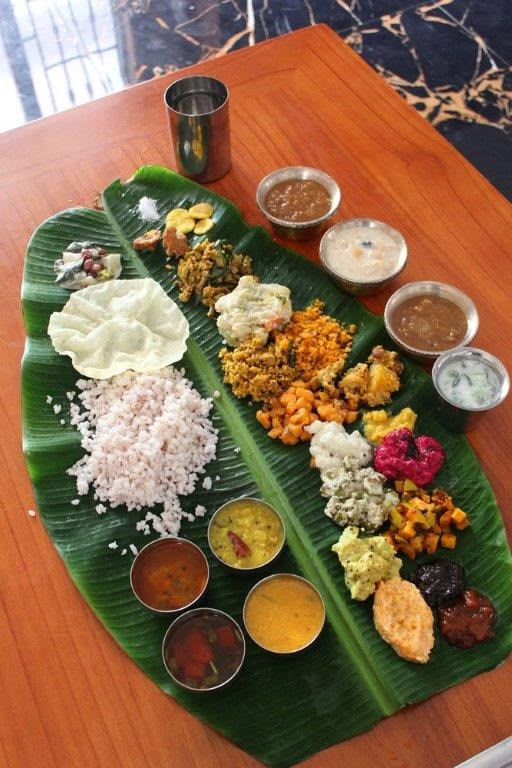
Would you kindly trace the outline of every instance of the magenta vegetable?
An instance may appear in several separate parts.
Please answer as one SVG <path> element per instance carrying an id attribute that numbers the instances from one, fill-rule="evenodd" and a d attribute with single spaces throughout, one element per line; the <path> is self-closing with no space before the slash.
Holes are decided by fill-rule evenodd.
<path id="1" fill-rule="evenodd" d="M 409 479 L 418 485 L 424 487 L 431 482 L 441 467 L 445 457 L 445 451 L 439 442 L 431 436 L 423 435 L 416 437 L 408 428 L 401 428 L 388 433 L 381 444 L 376 448 L 374 456 L 374 466 L 376 470 L 390 479 L 397 480 Z"/>

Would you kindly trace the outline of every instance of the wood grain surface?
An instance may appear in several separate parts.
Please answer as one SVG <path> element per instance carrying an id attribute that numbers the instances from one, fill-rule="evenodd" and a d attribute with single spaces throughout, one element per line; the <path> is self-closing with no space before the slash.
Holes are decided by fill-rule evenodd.
<path id="1" fill-rule="evenodd" d="M 258 763 L 188 714 L 152 684 L 116 646 L 77 592 L 38 518 L 27 515 L 34 503 L 21 451 L 19 366 L 25 342 L 19 299 L 25 247 L 32 231 L 44 218 L 73 205 L 90 206 L 98 191 L 116 177 L 127 178 L 142 163 L 173 165 L 162 100 L 165 87 L 179 75 L 174 73 L 0 136 L 0 332 L 1 364 L 0 413 L 0 613 L 0 765 L 9 768 L 105 768 L 255 768 Z M 503 197 L 329 29 L 318 26 L 193 67 L 189 71 L 211 74 L 226 82 L 231 92 L 232 170 L 211 188 L 237 203 L 248 223 L 264 223 L 255 203 L 255 189 L 262 176 L 279 166 L 302 164 L 318 167 L 337 178 L 345 195 L 337 219 L 368 215 L 388 222 L 403 233 L 409 245 L 409 265 L 392 287 L 364 303 L 381 313 L 387 298 L 400 284 L 420 278 L 447 281 L 469 292 L 478 306 L 481 322 L 475 344 L 499 356 L 512 371 L 512 314 L 510 310 L 512 210 Z M 394 715 L 366 734 L 326 750 L 303 763 L 306 767 L 449 768 L 510 734 L 512 719 L 512 667 L 509 663 Z M 509 512 L 511 401 L 485 417 L 469 437 L 496 494 L 510 534 L 512 518 Z M 296 246 L 313 259 L 317 257 L 318 239 Z"/>

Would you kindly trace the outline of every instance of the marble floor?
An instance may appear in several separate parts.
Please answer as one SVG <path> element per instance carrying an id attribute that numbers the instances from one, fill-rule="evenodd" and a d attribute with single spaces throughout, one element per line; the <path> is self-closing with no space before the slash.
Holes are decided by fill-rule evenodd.
<path id="1" fill-rule="evenodd" d="M 4 96 L 4 109 L 0 118 L 0 130 L 7 130 L 25 122 L 98 97 L 135 83 L 316 23 L 327 23 L 466 157 L 511 201 L 512 196 L 512 0 L 439 0 L 429 3 L 403 0 L 189 0 L 0 0 L 0 82 Z"/>

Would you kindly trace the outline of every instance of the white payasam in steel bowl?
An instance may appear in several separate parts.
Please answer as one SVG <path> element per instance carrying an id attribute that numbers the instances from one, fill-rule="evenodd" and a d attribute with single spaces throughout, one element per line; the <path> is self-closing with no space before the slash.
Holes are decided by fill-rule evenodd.
<path id="1" fill-rule="evenodd" d="M 369 219 L 353 219 L 336 224 L 325 233 L 320 244 L 320 259 L 323 266 L 336 280 L 344 290 L 352 294 L 367 295 L 379 291 L 404 269 L 407 259 L 407 248 L 404 238 L 399 232 L 383 222 Z"/>

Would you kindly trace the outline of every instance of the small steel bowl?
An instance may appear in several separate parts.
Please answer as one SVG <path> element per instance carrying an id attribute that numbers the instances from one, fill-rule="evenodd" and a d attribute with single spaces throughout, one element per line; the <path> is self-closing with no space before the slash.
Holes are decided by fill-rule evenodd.
<path id="1" fill-rule="evenodd" d="M 323 236 L 319 248 L 319 258 L 324 269 L 329 273 L 346 293 L 362 296 L 376 294 L 401 273 L 406 266 L 407 258 L 407 247 L 406 242 L 401 233 L 385 223 L 377 220 L 361 218 L 348 220 L 337 223 L 328 229 Z M 398 256 L 396 265 L 384 278 L 363 280 L 363 278 L 356 279 L 345 276 L 330 265 L 326 256 L 329 241 L 345 230 L 355 227 L 366 227 L 370 230 L 380 230 L 393 239 L 397 246 Z"/>
<path id="2" fill-rule="evenodd" d="M 429 294 L 452 301 L 464 312 L 467 320 L 467 330 L 463 339 L 455 345 L 451 349 L 469 344 L 476 335 L 479 324 L 479 318 L 477 310 L 472 300 L 461 290 L 448 284 L 431 281 L 419 281 L 406 284 L 393 293 L 386 304 L 384 311 L 384 321 L 385 327 L 390 337 L 400 348 L 411 356 L 421 361 L 432 361 L 448 350 L 435 351 L 417 348 L 409 345 L 395 334 L 392 323 L 392 315 L 396 308 L 405 300 L 418 295 Z"/>
<path id="3" fill-rule="evenodd" d="M 198 601 L 204 593 L 207 587 L 209 579 L 209 567 L 207 559 L 201 549 L 195 544 L 187 539 L 176 537 L 167 537 L 154 540 L 142 548 L 133 560 L 130 571 L 130 585 L 135 596 L 143 606 L 151 610 L 162 615 L 169 614 L 174 614 L 187 609 Z M 205 584 L 201 591 L 191 600 L 187 603 L 175 608 L 163 609 L 155 607 L 144 600 L 138 593 L 134 583 L 137 570 L 140 568 L 145 558 L 157 549 L 164 548 L 171 548 L 177 545 L 186 545 L 195 551 L 200 557 L 201 561 L 204 565 L 206 573 Z"/>
<path id="4" fill-rule="evenodd" d="M 510 383 L 509 375 L 505 367 L 498 358 L 483 350 L 469 347 L 459 347 L 452 350 L 445 352 L 437 358 L 432 369 L 432 380 L 438 396 L 438 410 L 443 422 L 450 430 L 460 432 L 469 431 L 474 428 L 482 415 L 500 405 L 509 393 Z M 496 375 L 500 384 L 498 395 L 490 404 L 478 407 L 466 408 L 450 400 L 448 396 L 443 390 L 440 384 L 440 376 L 445 367 L 459 360 L 478 360 L 489 366 Z"/>
<path id="5" fill-rule="evenodd" d="M 207 533 L 208 543 L 213 554 L 217 560 L 232 571 L 243 574 L 252 574 L 267 568 L 278 558 L 281 553 L 285 543 L 285 530 L 284 523 L 281 516 L 274 507 L 262 500 L 251 497 L 240 497 L 231 500 L 224 504 L 215 511 L 210 520 Z M 247 501 L 254 502 L 270 510 L 274 514 L 281 524 L 282 536 L 280 543 L 276 552 L 268 559 L 259 565 L 247 568 L 240 567 L 230 564 L 223 560 L 212 545 L 211 536 L 212 528 L 218 515 L 227 508 L 236 504 L 241 501 Z"/>
<path id="6" fill-rule="evenodd" d="M 257 188 L 256 197 L 257 204 L 262 212 L 270 222 L 277 233 L 283 237 L 292 240 L 303 240 L 317 235 L 336 211 L 341 203 L 341 191 L 335 180 L 323 171 L 305 166 L 292 166 L 275 170 L 264 177 Z M 278 183 L 294 179 L 312 180 L 321 184 L 329 194 L 331 201 L 330 209 L 321 217 L 310 221 L 298 222 L 292 222 L 280 219 L 270 214 L 265 205 L 265 200 L 269 191 Z"/>
<path id="7" fill-rule="evenodd" d="M 249 592 L 244 602 L 243 611 L 243 620 L 246 631 L 253 641 L 257 645 L 264 650 L 278 656 L 291 656 L 299 653 L 310 647 L 318 638 L 322 630 L 325 623 L 325 605 L 322 596 L 315 586 L 308 580 L 296 574 L 290 573 L 277 573 L 266 577 L 257 582 Z M 323 614 L 322 621 L 316 634 L 303 646 L 289 651 L 280 651 L 267 647 L 258 641 L 251 633 L 248 627 L 246 617 L 248 604 L 254 593 L 260 588 L 262 584 L 281 577 L 289 577 L 305 583 L 316 593 L 322 606 Z"/>
<path id="8" fill-rule="evenodd" d="M 208 607 L 191 609 L 175 619 L 166 632 L 162 644 L 162 657 L 164 665 L 171 679 L 182 689 L 196 693 L 210 693 L 221 689 L 227 685 L 237 676 L 244 662 L 246 650 L 246 644 L 244 635 L 240 626 L 230 615 L 220 610 Z M 198 688 L 191 686 L 177 678 L 174 671 L 169 666 L 167 660 L 167 647 L 172 637 L 179 628 L 188 622 L 191 618 L 210 615 L 220 616 L 227 620 L 238 633 L 241 639 L 241 656 L 239 664 L 230 677 L 218 684 L 207 688 Z"/>

